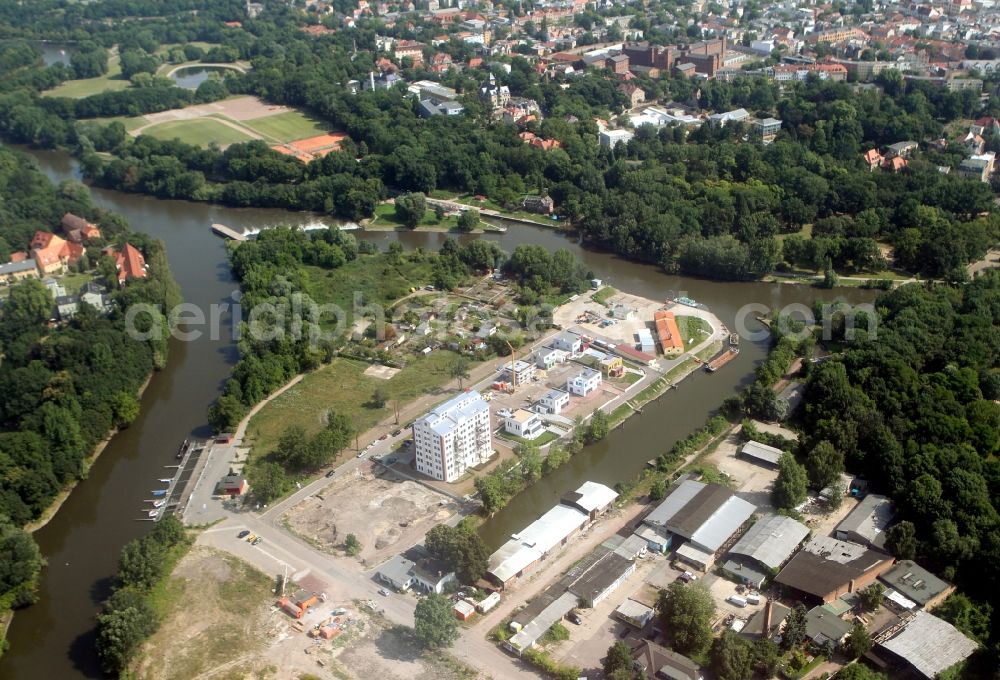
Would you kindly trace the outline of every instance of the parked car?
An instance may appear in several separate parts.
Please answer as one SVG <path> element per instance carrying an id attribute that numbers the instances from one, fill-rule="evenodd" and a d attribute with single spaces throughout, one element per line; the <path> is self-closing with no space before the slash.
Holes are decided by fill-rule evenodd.
<path id="1" fill-rule="evenodd" d="M 335 475 L 336 470 L 329 470 L 325 475 L 326 478 L 329 478 Z"/>
<path id="2" fill-rule="evenodd" d="M 583 621 L 581 616 L 577 612 L 573 611 L 575 612 L 571 612 L 567 615 L 567 619 L 576 625 L 582 625 Z"/>
<path id="3" fill-rule="evenodd" d="M 697 576 L 689 571 L 685 571 L 677 578 L 685 582 L 689 582 L 697 580 Z"/>
<path id="4" fill-rule="evenodd" d="M 391 436 L 395 437 L 399 436 L 402 432 L 402 430 L 401 429 L 397 429 L 391 433 Z"/>
<path id="5" fill-rule="evenodd" d="M 244 531 L 239 532 L 237 537 L 239 538 L 237 539 L 243 539 L 249 535 L 251 531 L 247 530 L 242 530 Z"/>
<path id="6" fill-rule="evenodd" d="M 379 437 L 379 441 L 381 441 L 387 439 L 389 435 L 388 434 L 384 434 Z"/>
<path id="7" fill-rule="evenodd" d="M 364 450 L 359 451 L 356 457 L 361 458 L 367 453 L 368 449 L 368 448 L 362 449 Z"/>
<path id="8" fill-rule="evenodd" d="M 263 538 L 261 537 L 257 537 L 252 541 L 251 545 L 256 546 L 263 542 Z"/>
<path id="9" fill-rule="evenodd" d="M 383 596 L 388 596 L 389 592 L 384 588 L 380 588 L 378 591 L 379 594 Z"/>
<path id="10" fill-rule="evenodd" d="M 397 458 L 393 457 L 389 457 L 383 460 L 383 461 L 385 465 L 392 465 L 396 463 L 397 462 Z"/>
<path id="11" fill-rule="evenodd" d="M 257 538 L 255 534 L 249 533 L 245 538 L 246 541 L 251 542 Z"/>

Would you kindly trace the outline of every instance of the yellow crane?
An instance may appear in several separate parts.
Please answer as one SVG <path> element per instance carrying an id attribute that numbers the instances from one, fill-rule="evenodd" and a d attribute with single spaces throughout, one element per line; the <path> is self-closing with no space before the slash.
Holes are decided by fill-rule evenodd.
<path id="1" fill-rule="evenodd" d="M 511 382 L 512 388 L 516 388 L 518 386 L 517 381 L 517 375 L 515 370 L 516 352 L 515 350 L 509 341 L 505 341 L 511 352 Z"/>

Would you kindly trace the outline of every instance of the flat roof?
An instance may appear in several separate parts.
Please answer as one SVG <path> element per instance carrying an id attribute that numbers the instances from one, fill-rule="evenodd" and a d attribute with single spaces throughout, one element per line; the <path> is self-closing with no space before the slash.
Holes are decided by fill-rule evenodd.
<path id="1" fill-rule="evenodd" d="M 667 526 L 670 531 L 686 538 L 690 538 L 733 496 L 733 492 L 726 487 L 716 484 L 702 484 L 698 492 L 679 508 L 667 522 Z"/>
<path id="2" fill-rule="evenodd" d="M 488 404 L 478 391 L 473 390 L 458 395 L 438 406 L 416 421 L 427 426 L 437 434 L 444 437 L 455 428 L 459 420 L 475 416 L 485 410 L 488 414 L 489 408 Z"/>
<path id="3" fill-rule="evenodd" d="M 963 634 L 949 623 L 940 619 L 925 611 L 918 611 L 908 625 L 896 636 L 882 643 L 883 647 L 907 662 L 918 672 L 926 678 L 934 678 L 940 673 L 965 660 L 978 648 L 978 644 Z"/>
<path id="4" fill-rule="evenodd" d="M 936 576 L 911 560 L 901 560 L 893 567 L 879 576 L 879 580 L 905 597 L 923 606 L 943 592 L 951 588 L 950 584 Z"/>
<path id="5" fill-rule="evenodd" d="M 705 550 L 714 553 L 739 530 L 741 526 L 751 518 L 756 510 L 756 506 L 734 495 L 726 500 L 690 537 L 690 541 Z"/>
<path id="6" fill-rule="evenodd" d="M 649 616 L 653 613 L 653 609 L 637 601 L 630 599 L 625 599 L 615 610 L 615 612 L 625 617 L 640 620 Z"/>
<path id="7" fill-rule="evenodd" d="M 643 521 L 652 526 L 666 527 L 668 521 L 693 498 L 698 494 L 705 485 L 699 482 L 689 479 L 683 481 L 672 490 L 667 496 Z"/>
<path id="8" fill-rule="evenodd" d="M 579 564 L 570 571 L 567 576 L 574 579 L 568 589 L 578 597 L 591 600 L 602 594 L 611 586 L 628 574 L 635 570 L 635 561 L 603 548 L 599 548 L 593 552 Z"/>
<path id="9" fill-rule="evenodd" d="M 771 569 L 777 569 L 789 559 L 809 533 L 808 527 L 792 518 L 781 515 L 769 515 L 758 520 L 737 542 L 730 550 L 730 554 L 746 556 Z"/>

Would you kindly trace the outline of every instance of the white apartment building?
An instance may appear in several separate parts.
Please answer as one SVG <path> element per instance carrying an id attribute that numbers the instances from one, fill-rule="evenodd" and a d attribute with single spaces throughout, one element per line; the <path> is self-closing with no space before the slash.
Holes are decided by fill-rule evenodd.
<path id="1" fill-rule="evenodd" d="M 531 440 L 537 438 L 544 430 L 544 425 L 535 413 L 522 409 L 518 409 L 505 418 L 505 424 L 504 428 L 507 433 L 526 439 Z"/>
<path id="2" fill-rule="evenodd" d="M 451 482 L 461 477 L 468 467 L 479 465 L 487 461 L 493 454 L 490 412 L 488 404 L 477 391 L 470 391 L 452 398 L 413 423 L 413 436 L 415 447 L 415 461 L 417 471 L 436 479 Z"/>
<path id="3" fill-rule="evenodd" d="M 567 382 L 567 388 L 570 393 L 580 396 L 585 397 L 597 389 L 600 385 L 602 381 L 602 374 L 598 371 L 588 368 L 584 368 L 570 378 Z"/>

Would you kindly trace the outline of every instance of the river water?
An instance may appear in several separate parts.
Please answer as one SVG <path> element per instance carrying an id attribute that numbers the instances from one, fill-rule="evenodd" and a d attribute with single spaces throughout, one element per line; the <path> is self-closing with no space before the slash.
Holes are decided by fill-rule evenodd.
<path id="1" fill-rule="evenodd" d="M 93 648 L 93 618 L 107 593 L 122 545 L 150 529 L 148 522 L 136 521 L 145 498 L 174 461 L 175 449 L 184 438 L 210 434 L 204 416 L 237 357 L 227 324 L 216 340 L 207 334 L 192 342 L 171 344 L 168 367 L 154 376 L 142 399 L 140 416 L 131 427 L 116 436 L 52 521 L 35 535 L 49 564 L 42 574 L 38 604 L 18 612 L 8 634 L 10 648 L 0 661 L 0 678 L 95 678 L 101 676 Z M 514 499 L 507 508 L 482 527 L 483 538 L 493 547 L 547 510 L 562 494 L 588 479 L 611 484 L 634 476 L 645 463 L 697 428 L 723 399 L 748 382 L 766 352 L 766 343 L 742 342 L 740 357 L 715 374 L 697 373 L 614 432 Z M 239 209 L 176 201 L 167 201 L 97 189 L 92 191 L 95 204 L 122 214 L 135 229 L 165 241 L 173 273 L 186 300 L 207 309 L 211 304 L 227 302 L 236 287 L 227 264 L 223 242 L 208 231 L 214 222 L 245 230 L 277 223 L 303 224 L 315 221 L 315 216 L 273 210 Z M 600 277 L 623 291 L 661 299 L 672 292 L 704 302 L 732 329 L 740 307 L 753 301 L 771 308 L 835 297 L 831 292 L 790 285 L 720 283 L 666 275 L 655 268 L 622 261 L 608 254 L 583 249 L 572 239 L 554 230 L 511 224 L 505 234 L 487 234 L 509 252 L 519 243 L 534 243 L 549 249 L 568 248 Z M 46 174 L 55 181 L 80 178 L 75 161 L 60 153 L 31 151 Z M 438 250 L 443 233 L 357 233 L 383 247 L 396 238 L 407 246 Z M 846 290 L 841 293 L 852 303 L 872 299 L 866 291 Z"/>

